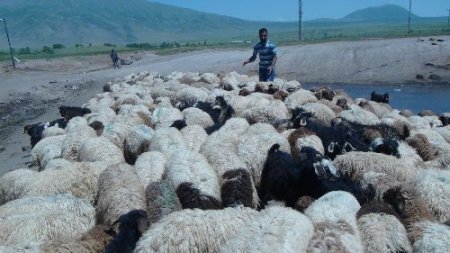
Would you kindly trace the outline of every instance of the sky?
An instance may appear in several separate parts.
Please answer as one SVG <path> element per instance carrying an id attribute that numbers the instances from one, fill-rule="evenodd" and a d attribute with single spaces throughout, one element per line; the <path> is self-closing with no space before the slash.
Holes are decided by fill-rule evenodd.
<path id="1" fill-rule="evenodd" d="M 235 17 L 247 20 L 260 21 L 293 21 L 298 20 L 298 0 L 149 0 L 152 2 L 158 2 L 171 5 L 211 13 Z M 355 10 L 375 6 L 380 6 L 386 4 L 395 4 L 408 9 L 409 4 L 409 0 L 303 0 L 303 20 L 309 20 L 321 18 L 341 18 Z M 418 16 L 425 17 L 448 16 L 448 10 L 450 7 L 450 0 L 412 0 L 412 12 Z"/>

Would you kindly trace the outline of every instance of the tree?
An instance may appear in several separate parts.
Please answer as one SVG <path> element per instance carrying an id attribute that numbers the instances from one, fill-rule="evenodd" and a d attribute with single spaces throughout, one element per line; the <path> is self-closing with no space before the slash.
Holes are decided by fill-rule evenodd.
<path id="1" fill-rule="evenodd" d="M 53 49 L 62 49 L 66 47 L 62 44 L 58 44 L 60 43 L 56 44 L 53 44 Z"/>
<path id="2" fill-rule="evenodd" d="M 47 54 L 54 54 L 54 50 L 50 47 L 48 46 L 44 46 L 42 49 L 42 53 Z"/>

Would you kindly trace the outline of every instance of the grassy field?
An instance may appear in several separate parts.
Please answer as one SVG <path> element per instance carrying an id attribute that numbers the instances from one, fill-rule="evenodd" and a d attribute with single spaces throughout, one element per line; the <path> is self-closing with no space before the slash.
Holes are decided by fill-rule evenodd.
<path id="1" fill-rule="evenodd" d="M 377 22 L 367 23 L 321 21 L 305 22 L 304 26 L 303 41 L 298 41 L 298 31 L 279 32 L 269 27 L 270 39 L 276 42 L 278 46 L 289 45 L 295 45 L 309 43 L 316 43 L 334 41 L 357 40 L 376 38 L 389 38 L 412 37 L 427 36 L 450 35 L 450 31 L 447 30 L 447 23 L 442 19 L 415 20 L 412 32 L 408 33 L 406 24 L 402 23 L 387 23 Z M 106 46 L 104 45 L 85 45 L 71 46 L 65 45 L 65 48 L 59 49 L 54 49 L 52 53 L 44 53 L 42 49 L 30 49 L 28 53 L 24 54 L 18 53 L 25 50 L 16 49 L 13 55 L 21 60 L 26 59 L 41 59 L 70 56 L 77 56 L 101 54 L 105 54 L 110 52 L 112 48 L 119 52 L 142 50 L 151 51 L 157 54 L 163 55 L 204 49 L 209 48 L 217 49 L 224 48 L 247 48 L 258 40 L 257 36 L 251 35 L 219 40 L 197 41 L 179 41 L 167 42 L 167 45 L 146 43 L 143 48 L 129 47 L 125 45 Z M 10 56 L 9 51 L 4 50 L 0 52 L 0 61 L 10 61 Z M 291 22 L 288 26 L 295 27 Z"/>

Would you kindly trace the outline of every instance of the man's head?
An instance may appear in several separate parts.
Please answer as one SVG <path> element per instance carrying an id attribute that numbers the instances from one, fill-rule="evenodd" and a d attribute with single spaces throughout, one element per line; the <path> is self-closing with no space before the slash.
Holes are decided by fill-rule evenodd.
<path id="1" fill-rule="evenodd" d="M 262 28 L 260 29 L 259 30 L 259 37 L 261 42 L 265 43 L 267 41 L 268 35 L 268 30 L 266 28 Z"/>

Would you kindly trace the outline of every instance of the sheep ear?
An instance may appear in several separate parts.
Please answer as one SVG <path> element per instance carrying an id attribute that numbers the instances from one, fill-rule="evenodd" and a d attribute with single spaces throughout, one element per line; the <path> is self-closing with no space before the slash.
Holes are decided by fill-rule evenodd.
<path id="1" fill-rule="evenodd" d="M 142 234 L 146 231 L 149 226 L 148 222 L 146 218 L 147 217 L 142 217 L 138 219 L 137 224 L 138 231 Z"/>
<path id="2" fill-rule="evenodd" d="M 345 142 L 344 146 L 344 150 L 347 152 L 355 151 L 356 150 L 349 142 Z"/>
<path id="3" fill-rule="evenodd" d="M 300 125 L 302 126 L 306 126 L 307 124 L 306 118 L 302 117 L 300 121 Z"/>
<path id="4" fill-rule="evenodd" d="M 335 144 L 336 143 L 332 142 L 328 145 L 327 149 L 329 153 L 333 153 L 334 152 Z"/>
<path id="5" fill-rule="evenodd" d="M 313 163 L 314 170 L 316 175 L 321 178 L 325 176 L 326 174 L 324 168 L 320 163 L 321 162 L 315 162 L 317 163 Z"/>

